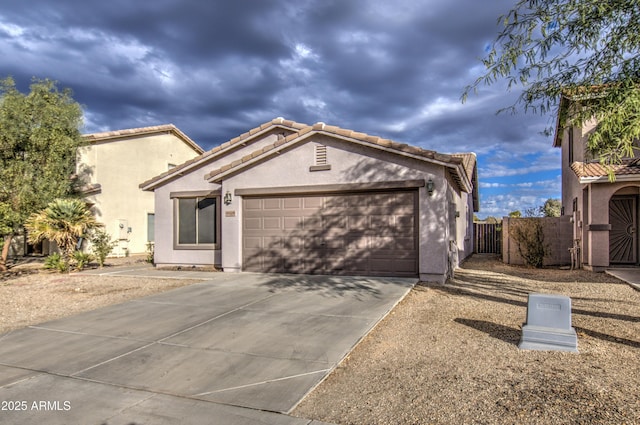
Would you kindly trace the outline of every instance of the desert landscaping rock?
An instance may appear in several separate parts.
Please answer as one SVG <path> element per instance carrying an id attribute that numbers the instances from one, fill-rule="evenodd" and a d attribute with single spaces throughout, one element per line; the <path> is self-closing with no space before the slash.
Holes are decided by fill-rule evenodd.
<path id="1" fill-rule="evenodd" d="M 607 274 L 553 269 L 531 269 L 505 265 L 492 257 L 474 256 L 457 271 L 455 278 L 445 285 L 418 285 L 293 412 L 294 416 L 337 424 L 634 424 L 640 424 L 640 292 Z M 0 333 L 197 282 L 190 280 L 111 276 L 67 275 L 25 272 L 0 281 Z M 519 350 L 517 346 L 526 317 L 527 297 L 531 292 L 563 294 L 572 298 L 572 324 L 577 330 L 579 353 Z"/>
<path id="2" fill-rule="evenodd" d="M 132 277 L 91 276 L 80 273 L 63 274 L 38 270 L 33 267 L 15 267 L 0 278 L 0 334 L 16 329 L 83 312 L 191 284 L 202 281 L 187 279 L 182 280 Z M 132 264 L 137 260 L 121 258 L 108 260 L 113 266 L 104 270 L 117 269 L 116 265 L 125 265 Z"/>
<path id="3" fill-rule="evenodd" d="M 299 405 L 293 415 L 339 424 L 635 424 L 640 423 L 640 292 L 606 274 L 552 269 L 530 269 L 505 265 L 491 257 L 474 256 L 457 271 L 455 278 L 444 286 L 418 286 L 377 327 L 326 380 Z M 573 303 L 573 324 L 578 334 L 580 354 L 557 352 L 519 350 L 517 346 L 526 316 L 527 295 L 531 292 L 556 293 L 571 296 Z"/>

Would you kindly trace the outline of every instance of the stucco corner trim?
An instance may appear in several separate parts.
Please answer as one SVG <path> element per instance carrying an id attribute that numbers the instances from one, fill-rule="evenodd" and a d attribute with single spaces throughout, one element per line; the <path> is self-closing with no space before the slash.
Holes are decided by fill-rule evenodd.
<path id="1" fill-rule="evenodd" d="M 413 189 L 425 186 L 425 182 L 422 178 L 417 180 L 390 181 L 378 182 L 354 183 L 337 184 L 315 185 L 290 186 L 258 188 L 247 188 L 235 189 L 234 196 L 257 196 L 282 195 L 325 193 L 354 192 L 362 192 L 382 190 L 407 189 Z"/>

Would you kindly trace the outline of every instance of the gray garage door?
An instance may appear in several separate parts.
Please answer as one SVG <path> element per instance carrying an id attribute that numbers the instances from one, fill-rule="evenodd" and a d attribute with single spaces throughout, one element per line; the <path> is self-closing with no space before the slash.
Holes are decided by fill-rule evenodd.
<path id="1" fill-rule="evenodd" d="M 302 196 L 256 197 L 244 197 L 243 202 L 243 269 L 247 271 L 328 274 L 393 276 L 417 276 L 417 224 L 416 215 L 417 191 L 403 191 Z"/>

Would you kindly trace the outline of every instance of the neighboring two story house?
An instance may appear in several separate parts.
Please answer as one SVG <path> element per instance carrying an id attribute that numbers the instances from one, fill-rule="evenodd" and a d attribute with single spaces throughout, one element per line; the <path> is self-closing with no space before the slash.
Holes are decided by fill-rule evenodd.
<path id="1" fill-rule="evenodd" d="M 204 152 L 197 144 L 172 124 L 157 126 L 88 134 L 83 136 L 87 145 L 79 149 L 78 173 L 84 176 L 88 185 L 85 191 L 85 198 L 92 206 L 92 210 L 105 229 L 117 243 L 113 255 L 144 253 L 147 248 L 147 243 L 154 241 L 154 197 L 152 193 L 142 191 L 139 187 L 140 182 L 166 171 Z"/>
<path id="2" fill-rule="evenodd" d="M 226 272 L 243 271 L 362 275 L 419 276 L 424 280 L 442 282 L 463 259 L 473 252 L 473 213 L 478 210 L 478 186 L 475 154 L 444 154 L 321 123 L 308 125 L 277 118 L 142 183 L 140 187 L 155 198 L 155 261 L 158 266 L 179 265 L 218 266 Z"/>
<path id="3" fill-rule="evenodd" d="M 596 121 L 591 121 L 581 128 L 557 126 L 553 145 L 562 149 L 562 197 L 563 215 L 571 215 L 573 223 L 574 245 L 579 248 L 581 265 L 588 270 L 601 271 L 613 265 L 636 265 L 640 264 L 638 222 L 640 210 L 640 159 L 628 158 L 618 165 L 612 167 L 616 181 L 611 182 L 606 168 L 590 155 L 586 148 L 589 135 L 596 125 Z M 566 95 L 561 101 L 560 110 L 573 107 L 576 103 Z"/>

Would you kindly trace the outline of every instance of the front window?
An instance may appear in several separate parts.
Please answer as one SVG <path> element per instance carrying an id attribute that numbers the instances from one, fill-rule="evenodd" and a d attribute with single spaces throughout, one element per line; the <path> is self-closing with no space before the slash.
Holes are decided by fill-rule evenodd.
<path id="1" fill-rule="evenodd" d="M 177 247 L 195 247 L 210 248 L 217 244 L 218 234 L 217 227 L 218 201 L 218 197 L 193 197 L 189 198 L 176 198 L 176 230 L 175 234 Z"/>

